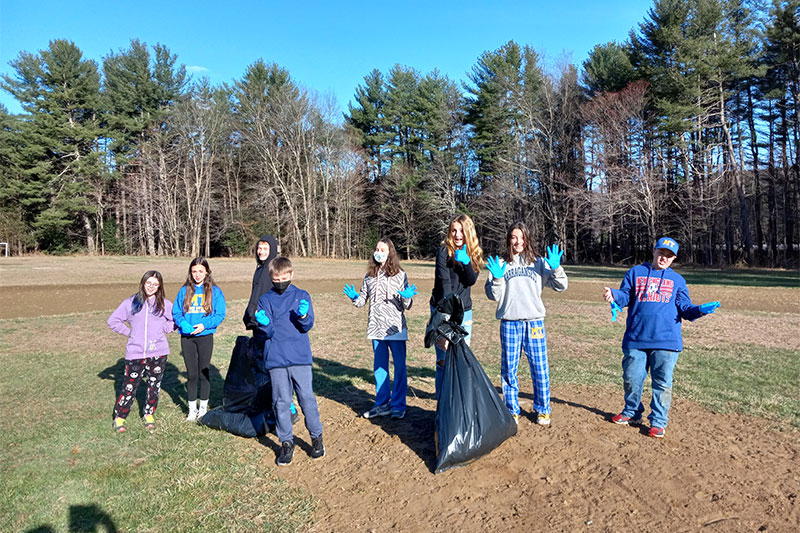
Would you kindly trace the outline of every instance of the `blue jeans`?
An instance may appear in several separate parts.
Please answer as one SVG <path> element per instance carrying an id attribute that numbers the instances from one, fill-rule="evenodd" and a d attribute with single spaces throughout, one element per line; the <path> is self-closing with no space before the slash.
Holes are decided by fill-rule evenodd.
<path id="1" fill-rule="evenodd" d="M 389 403 L 393 410 L 406 410 L 407 381 L 406 358 L 406 340 L 373 340 L 374 362 L 374 373 L 376 384 L 376 396 L 375 405 L 380 406 Z M 394 364 L 394 382 L 390 392 L 389 367 L 389 353 L 390 349 Z"/>
<path id="2" fill-rule="evenodd" d="M 436 358 L 435 375 L 435 394 L 438 401 L 438 396 L 444 374 L 443 360 L 445 359 L 446 351 L 441 349 L 438 345 L 434 345 L 435 347 Z M 473 322 L 472 315 L 473 317 L 472 310 L 466 310 L 463 315 L 463 319 L 461 324 L 467 332 L 467 335 L 464 340 L 468 346 L 471 344 L 471 335 Z M 431 311 L 432 313 L 436 310 L 431 306 Z"/>
<path id="3" fill-rule="evenodd" d="M 651 412 L 648 418 L 652 427 L 666 428 L 668 420 L 668 415 L 672 398 L 672 385 L 673 371 L 680 352 L 666 350 L 652 349 L 641 350 L 633 348 L 623 349 L 624 356 L 622 361 L 625 407 L 622 414 L 634 419 L 640 418 L 644 411 L 644 407 L 641 401 L 644 382 L 649 370 L 651 376 L 652 386 Z"/>

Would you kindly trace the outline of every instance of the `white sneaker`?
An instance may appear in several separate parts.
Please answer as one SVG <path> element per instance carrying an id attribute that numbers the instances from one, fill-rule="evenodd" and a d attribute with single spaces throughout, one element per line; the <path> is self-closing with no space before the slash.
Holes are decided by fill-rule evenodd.
<path id="1" fill-rule="evenodd" d="M 192 402 L 191 401 L 188 403 L 189 411 L 186 420 L 187 421 L 196 421 L 198 414 L 197 403 L 196 401 Z"/>
<path id="2" fill-rule="evenodd" d="M 196 417 L 197 419 L 201 418 L 207 413 L 208 407 L 208 400 L 201 400 L 199 403 L 199 407 L 197 411 Z"/>

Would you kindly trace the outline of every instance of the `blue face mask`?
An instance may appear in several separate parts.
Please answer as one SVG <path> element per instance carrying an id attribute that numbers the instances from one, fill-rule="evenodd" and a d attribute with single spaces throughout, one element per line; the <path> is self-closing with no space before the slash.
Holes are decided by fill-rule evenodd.
<path id="1" fill-rule="evenodd" d="M 388 253 L 387 252 L 375 251 L 373 255 L 374 258 L 377 263 L 382 264 L 386 261 L 388 257 Z"/>

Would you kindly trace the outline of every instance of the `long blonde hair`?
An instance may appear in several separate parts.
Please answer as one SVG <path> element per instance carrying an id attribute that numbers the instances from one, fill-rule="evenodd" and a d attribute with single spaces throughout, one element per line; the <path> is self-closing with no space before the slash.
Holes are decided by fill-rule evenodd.
<path id="1" fill-rule="evenodd" d="M 470 257 L 473 270 L 478 273 L 484 264 L 482 254 L 482 249 L 479 244 L 473 221 L 467 214 L 460 214 L 453 218 L 449 224 L 447 236 L 442 243 L 447 247 L 449 259 L 454 259 L 455 251 L 456 247 L 452 235 L 453 224 L 457 222 L 461 224 L 464 237 L 464 241 L 467 247 L 467 253 Z"/>

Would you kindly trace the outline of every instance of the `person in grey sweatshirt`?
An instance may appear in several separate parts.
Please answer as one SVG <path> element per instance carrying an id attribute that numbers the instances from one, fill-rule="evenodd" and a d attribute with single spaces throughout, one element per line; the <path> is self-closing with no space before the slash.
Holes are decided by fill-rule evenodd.
<path id="1" fill-rule="evenodd" d="M 497 302 L 496 318 L 500 319 L 501 354 L 501 374 L 504 402 L 517 422 L 520 414 L 517 372 L 523 347 L 529 362 L 534 390 L 534 407 L 537 425 L 549 425 L 551 412 L 548 363 L 544 319 L 546 312 L 541 298 L 542 286 L 547 286 L 558 292 L 566 291 L 568 284 L 567 276 L 560 263 L 563 253 L 556 244 L 548 248 L 546 258 L 539 257 L 533 250 L 528 229 L 524 223 L 519 222 L 511 226 L 507 235 L 507 249 L 505 261 L 496 256 L 486 259 L 490 274 L 485 285 L 485 291 L 488 298 Z"/>

